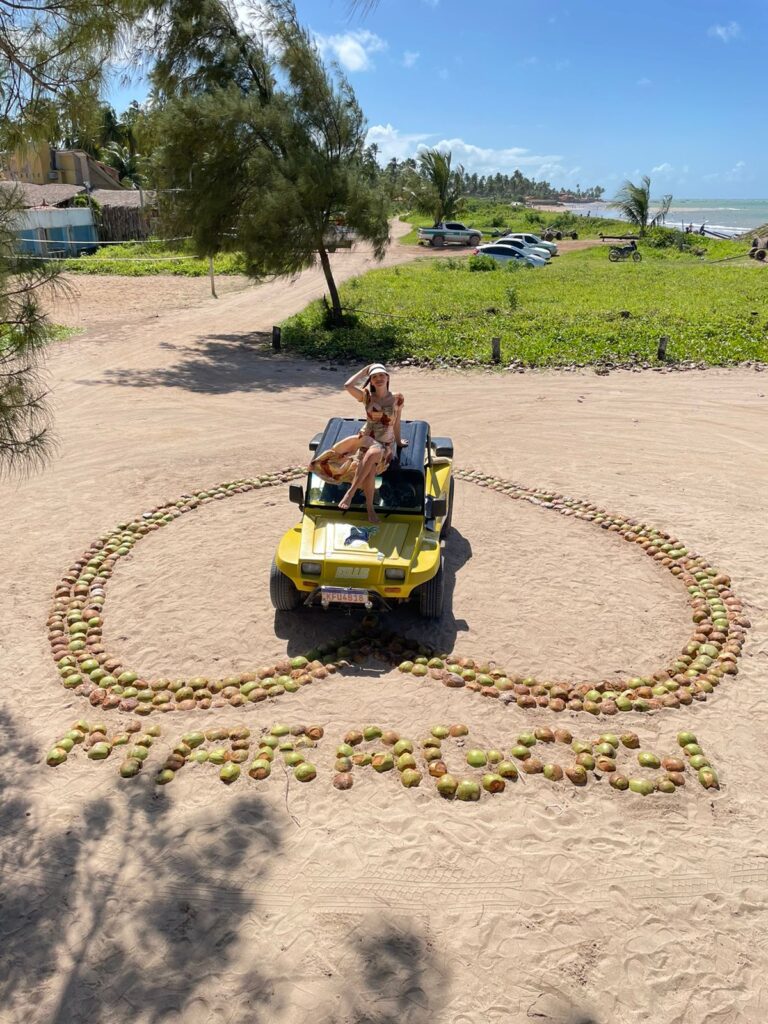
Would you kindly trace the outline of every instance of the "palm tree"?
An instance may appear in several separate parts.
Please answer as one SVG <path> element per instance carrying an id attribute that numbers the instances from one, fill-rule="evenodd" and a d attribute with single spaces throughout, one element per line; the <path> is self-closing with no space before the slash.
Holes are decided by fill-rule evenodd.
<path id="1" fill-rule="evenodd" d="M 130 146 L 113 141 L 100 150 L 100 156 L 103 161 L 117 170 L 122 184 L 128 182 L 140 187 L 144 179 L 143 171 L 145 162 L 145 158 L 140 154 L 132 150 Z"/>
<path id="2" fill-rule="evenodd" d="M 464 169 L 460 164 L 452 170 L 451 163 L 451 152 L 445 153 L 435 149 L 429 149 L 419 154 L 419 176 L 412 193 L 419 211 L 433 217 L 435 226 L 445 220 L 454 218 L 460 210 L 464 192 Z"/>
<path id="3" fill-rule="evenodd" d="M 672 202 L 672 194 L 663 196 L 658 210 L 651 216 L 650 206 L 651 202 L 650 195 L 651 182 L 649 176 L 644 175 L 638 185 L 627 179 L 610 205 L 621 212 L 624 217 L 639 229 L 640 235 L 644 235 L 648 227 L 656 227 L 664 222 Z"/>

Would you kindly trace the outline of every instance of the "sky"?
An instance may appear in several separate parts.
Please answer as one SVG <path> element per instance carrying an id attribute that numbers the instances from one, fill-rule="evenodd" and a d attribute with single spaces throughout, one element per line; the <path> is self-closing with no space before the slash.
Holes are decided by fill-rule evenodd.
<path id="1" fill-rule="evenodd" d="M 627 177 L 651 176 L 653 194 L 672 192 L 678 198 L 768 198 L 768 144 L 765 79 L 768 45 L 768 0 L 647 0 L 642 6 L 614 0 L 483 0 L 380 0 L 374 9 L 351 11 L 347 0 L 296 0 L 300 20 L 312 31 L 325 58 L 337 61 L 352 84 L 369 124 L 368 141 L 378 144 L 381 161 L 417 155 L 420 146 L 448 149 L 468 173 L 521 172 L 566 188 L 602 185 L 610 197 Z M 141 81 L 113 90 L 110 98 L 119 110 L 147 94 Z"/>

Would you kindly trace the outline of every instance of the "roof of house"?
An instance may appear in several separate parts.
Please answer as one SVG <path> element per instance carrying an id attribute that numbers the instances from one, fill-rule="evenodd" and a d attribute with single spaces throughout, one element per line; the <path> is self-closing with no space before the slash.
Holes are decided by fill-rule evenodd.
<path id="1" fill-rule="evenodd" d="M 40 185 L 27 182 L 7 181 L 0 181 L 0 186 L 9 190 L 14 188 L 18 190 L 22 203 L 25 208 L 61 206 L 70 201 L 77 195 L 86 191 L 82 185 L 57 184 Z"/>
<path id="2" fill-rule="evenodd" d="M 145 190 L 141 192 L 137 189 L 114 190 L 110 189 L 94 189 L 91 196 L 102 206 L 114 206 L 139 208 L 142 204 L 142 196 L 145 207 L 155 202 L 155 193 Z"/>

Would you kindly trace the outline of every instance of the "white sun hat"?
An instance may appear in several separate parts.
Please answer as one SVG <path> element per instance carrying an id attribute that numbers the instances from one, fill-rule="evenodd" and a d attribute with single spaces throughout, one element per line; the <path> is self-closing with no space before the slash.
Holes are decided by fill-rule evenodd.
<path id="1" fill-rule="evenodd" d="M 389 372 L 383 364 L 379 363 L 374 363 L 369 367 L 368 376 L 370 377 L 378 373 L 383 373 L 389 376 Z"/>

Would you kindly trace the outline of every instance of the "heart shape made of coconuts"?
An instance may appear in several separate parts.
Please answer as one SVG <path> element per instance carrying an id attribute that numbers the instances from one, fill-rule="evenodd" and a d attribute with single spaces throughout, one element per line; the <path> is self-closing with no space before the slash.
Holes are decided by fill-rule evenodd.
<path id="1" fill-rule="evenodd" d="M 147 679 L 109 654 L 102 645 L 103 615 L 107 583 L 119 559 L 130 553 L 141 538 L 208 503 L 254 490 L 283 484 L 305 474 L 305 467 L 289 467 L 280 471 L 224 484 L 159 505 L 95 539 L 57 583 L 47 626 L 53 657 L 64 687 L 88 699 L 91 705 L 144 715 L 230 706 L 245 707 L 291 693 L 373 656 L 410 677 L 425 677 L 455 688 L 526 708 L 581 711 L 597 715 L 613 715 L 623 711 L 653 711 L 705 700 L 726 676 L 737 674 L 739 657 L 750 625 L 740 599 L 732 593 L 729 577 L 668 533 L 632 518 L 605 511 L 590 502 L 523 485 L 476 471 L 457 469 L 455 477 L 515 500 L 525 500 L 540 508 L 591 523 L 635 545 L 685 585 L 692 610 L 693 632 L 682 653 L 651 675 L 608 681 L 562 682 L 543 680 L 506 671 L 495 663 L 461 658 L 382 628 L 377 617 L 368 615 L 348 636 L 325 643 L 303 655 L 220 679 L 193 677 L 187 680 Z"/>

